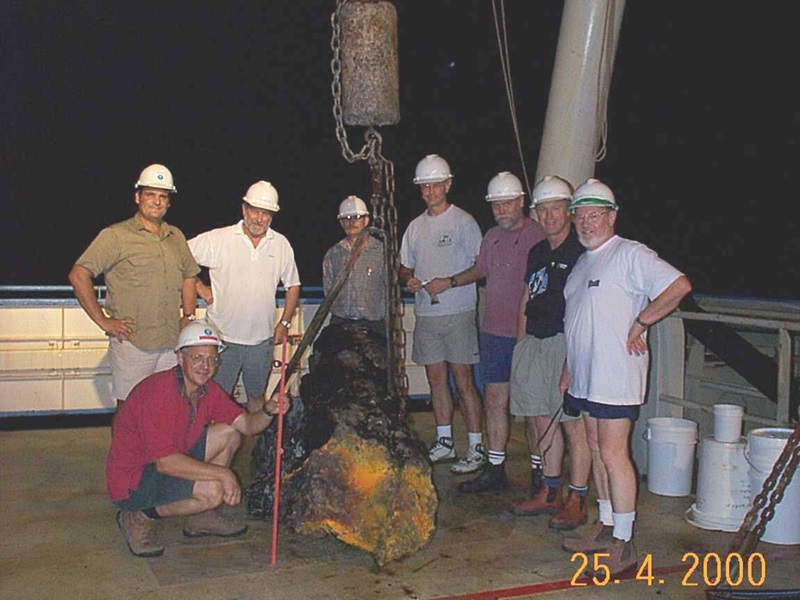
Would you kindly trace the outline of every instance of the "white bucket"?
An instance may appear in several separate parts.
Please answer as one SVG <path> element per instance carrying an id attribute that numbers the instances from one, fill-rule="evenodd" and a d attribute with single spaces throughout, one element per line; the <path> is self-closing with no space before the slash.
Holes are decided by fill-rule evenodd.
<path id="1" fill-rule="evenodd" d="M 750 466 L 749 471 L 751 486 L 751 494 L 753 501 L 761 491 L 763 485 L 793 432 L 790 428 L 759 428 L 751 431 L 748 436 L 746 457 Z M 800 476 L 796 472 L 790 484 L 785 490 L 782 500 L 776 505 L 774 516 L 768 523 L 761 539 L 766 542 L 777 544 L 800 544 Z"/>
<path id="2" fill-rule="evenodd" d="M 750 489 L 749 466 L 745 456 L 745 441 L 734 443 L 719 442 L 711 436 L 706 436 L 700 442 L 696 500 L 687 514 L 687 520 L 694 525 L 706 529 L 726 531 L 738 531 L 752 503 Z"/>
<path id="3" fill-rule="evenodd" d="M 744 408 L 740 406 L 732 404 L 715 404 L 713 408 L 714 422 L 714 439 L 719 442 L 732 443 L 738 443 L 741 438 Z"/>
<path id="4" fill-rule="evenodd" d="M 667 417 L 648 418 L 645 438 L 648 442 L 648 470 L 647 475 L 649 491 L 655 494 L 676 497 L 685 496 L 690 494 L 694 464 L 694 454 L 697 441 L 697 423 L 686 419 Z"/>

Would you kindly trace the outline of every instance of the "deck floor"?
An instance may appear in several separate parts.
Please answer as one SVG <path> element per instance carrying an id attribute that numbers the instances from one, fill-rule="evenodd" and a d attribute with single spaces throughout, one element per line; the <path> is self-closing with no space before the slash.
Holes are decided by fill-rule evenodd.
<path id="1" fill-rule="evenodd" d="M 115 510 L 105 494 L 104 463 L 110 440 L 109 426 L 0 431 L 0 597 L 15 600 L 50 598 L 233 599 L 482 599 L 556 597 L 571 593 L 571 598 L 706 598 L 701 571 L 684 580 L 688 563 L 681 560 L 686 552 L 698 553 L 700 560 L 714 552 L 723 559 L 734 534 L 697 529 L 683 518 L 694 497 L 668 498 L 649 493 L 645 482 L 640 487 L 636 538 L 640 558 L 652 557 L 654 585 L 642 580 L 625 580 L 603 586 L 577 586 L 570 583 L 580 565 L 561 549 L 561 534 L 547 528 L 547 517 L 519 518 L 507 512 L 511 503 L 522 498 L 528 483 L 528 461 L 521 424 L 513 424 L 509 456 L 509 491 L 465 496 L 454 488 L 463 477 L 451 475 L 447 465 L 436 466 L 434 476 L 440 500 L 436 532 L 430 544 L 415 554 L 378 569 L 371 557 L 330 537 L 302 536 L 281 528 L 276 565 L 270 564 L 272 524 L 251 520 L 249 532 L 240 540 L 183 539 L 180 521 L 165 522 L 165 555 L 154 560 L 131 557 L 114 522 Z M 757 549 L 766 556 L 767 574 L 761 589 L 800 588 L 800 572 L 796 568 L 800 547 L 763 544 Z M 413 426 L 426 440 L 434 430 L 431 412 L 412 413 Z M 233 464 L 245 483 L 249 474 L 250 446 L 244 447 Z M 464 446 L 467 434 L 456 426 L 456 443 Z M 228 509 L 236 516 L 245 519 L 243 506 Z M 592 496 L 590 519 L 597 513 Z"/>

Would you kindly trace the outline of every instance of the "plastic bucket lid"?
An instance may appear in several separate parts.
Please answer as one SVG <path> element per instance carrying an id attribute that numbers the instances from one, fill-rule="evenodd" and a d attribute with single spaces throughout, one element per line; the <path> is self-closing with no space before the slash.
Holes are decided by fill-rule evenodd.
<path id="1" fill-rule="evenodd" d="M 647 424 L 648 428 L 646 434 L 646 439 L 653 441 L 663 441 L 677 443 L 696 443 L 697 439 L 697 423 L 693 421 L 686 419 L 670 417 L 657 417 L 648 419 Z"/>

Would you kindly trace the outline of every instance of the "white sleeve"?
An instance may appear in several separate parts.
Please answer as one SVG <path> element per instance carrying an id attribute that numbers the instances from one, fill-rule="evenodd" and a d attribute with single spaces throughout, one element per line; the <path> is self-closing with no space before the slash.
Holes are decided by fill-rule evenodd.
<path id="1" fill-rule="evenodd" d="M 216 261 L 217 253 L 217 244 L 214 243 L 214 231 L 207 231 L 187 241 L 189 248 L 197 263 L 203 267 L 216 268 L 218 265 Z"/>

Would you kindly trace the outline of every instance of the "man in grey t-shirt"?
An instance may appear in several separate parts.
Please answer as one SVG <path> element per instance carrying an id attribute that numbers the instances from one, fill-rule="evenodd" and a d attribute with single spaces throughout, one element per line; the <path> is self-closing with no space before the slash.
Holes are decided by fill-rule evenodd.
<path id="1" fill-rule="evenodd" d="M 432 295 L 429 282 L 437 277 L 448 277 L 461 272 L 473 265 L 479 252 L 482 238 L 480 229 L 473 217 L 448 201 L 447 196 L 453 181 L 449 166 L 440 156 L 433 154 L 425 157 L 417 165 L 414 181 L 419 187 L 428 209 L 412 221 L 403 236 L 400 254 L 400 279 L 415 295 L 415 323 L 412 358 L 417 363 L 425 366 L 437 429 L 436 438 L 428 452 L 431 463 L 452 461 L 457 458 L 452 432 L 453 400 L 449 385 L 448 368 L 453 378 L 468 429 L 469 447 L 467 455 L 452 466 L 451 471 L 461 474 L 479 471 L 486 463 L 486 454 L 482 447 L 481 400 L 473 380 L 472 365 L 479 362 L 476 316 L 477 292 L 474 284 L 458 286 L 451 280 L 451 288 Z"/>

